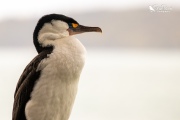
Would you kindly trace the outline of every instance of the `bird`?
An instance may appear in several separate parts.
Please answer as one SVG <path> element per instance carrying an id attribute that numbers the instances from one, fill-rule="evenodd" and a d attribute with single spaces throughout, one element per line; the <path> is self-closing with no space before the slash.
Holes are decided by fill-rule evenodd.
<path id="1" fill-rule="evenodd" d="M 152 12 L 155 12 L 155 9 L 151 6 L 149 6 L 149 10 Z"/>
<path id="2" fill-rule="evenodd" d="M 78 84 L 83 67 L 85 63 L 86 54 L 86 50 L 82 43 L 77 39 L 74 35 L 87 32 L 98 32 L 102 33 L 101 27 L 94 27 L 84 26 L 80 24 L 72 18 L 61 14 L 57 14 L 53 13 L 42 16 L 37 23 L 33 33 L 33 42 L 37 52 L 37 56 L 27 65 L 19 79 L 18 83 L 17 83 L 14 95 L 14 101 L 12 113 L 12 120 L 68 120 L 70 116 L 73 106 L 77 92 Z"/>

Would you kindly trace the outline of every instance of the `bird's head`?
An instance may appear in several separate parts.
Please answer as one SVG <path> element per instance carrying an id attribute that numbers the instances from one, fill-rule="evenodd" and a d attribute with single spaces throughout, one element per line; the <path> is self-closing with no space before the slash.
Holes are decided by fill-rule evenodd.
<path id="1" fill-rule="evenodd" d="M 34 44 L 39 54 L 44 48 L 51 47 L 52 47 L 54 41 L 58 39 L 59 39 L 73 35 L 82 33 L 87 32 L 102 32 L 102 30 L 98 27 L 90 27 L 81 25 L 76 21 L 72 18 L 63 15 L 57 14 L 48 14 L 50 15 L 46 15 L 41 18 L 40 19 L 37 24 L 35 28 L 33 36 Z"/>

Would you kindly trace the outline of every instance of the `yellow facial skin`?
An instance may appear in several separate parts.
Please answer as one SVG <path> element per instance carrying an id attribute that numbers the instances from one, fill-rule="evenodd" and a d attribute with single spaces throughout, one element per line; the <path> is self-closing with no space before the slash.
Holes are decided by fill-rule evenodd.
<path id="1" fill-rule="evenodd" d="M 72 23 L 72 27 L 74 28 L 78 27 L 78 24 L 74 23 Z"/>

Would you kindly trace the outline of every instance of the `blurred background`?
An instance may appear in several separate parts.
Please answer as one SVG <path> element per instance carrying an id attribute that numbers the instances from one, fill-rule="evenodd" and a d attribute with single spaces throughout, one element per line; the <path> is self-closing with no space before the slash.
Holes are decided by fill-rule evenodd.
<path id="1" fill-rule="evenodd" d="M 177 0 L 152 0 L 148 2 L 141 0 L 127 0 L 123 1 L 115 0 L 108 1 L 98 0 L 89 0 L 85 1 L 79 0 L 74 1 L 72 0 L 37 0 L 26 1 L 20 0 L 13 1 L 11 0 L 2 0 L 0 6 L 0 82 L 0 120 L 10 120 L 12 111 L 14 91 L 18 80 L 24 69 L 37 53 L 34 47 L 32 37 L 33 31 L 39 18 L 43 15 L 52 13 L 63 14 L 71 17 L 78 21 L 81 25 L 97 26 L 102 28 L 103 34 L 91 33 L 87 33 L 76 36 L 83 43 L 87 50 L 87 60 L 79 84 L 79 90 L 71 116 L 70 120 L 180 120 L 180 30 L 180 2 Z"/>

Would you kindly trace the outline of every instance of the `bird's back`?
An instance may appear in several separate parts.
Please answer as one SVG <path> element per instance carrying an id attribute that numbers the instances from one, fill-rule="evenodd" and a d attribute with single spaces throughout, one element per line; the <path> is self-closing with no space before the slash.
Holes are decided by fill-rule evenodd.
<path id="1" fill-rule="evenodd" d="M 43 59 L 47 57 L 47 54 L 50 54 L 52 52 L 52 48 L 48 48 L 40 53 L 27 65 L 22 74 L 17 84 L 16 89 L 14 95 L 14 102 L 13 109 L 12 120 L 26 120 L 25 113 L 25 108 L 26 104 L 29 100 L 31 97 L 31 92 L 34 86 L 34 85 L 38 79 L 41 73 L 41 71 L 36 71 L 36 69 L 41 61 Z"/>

